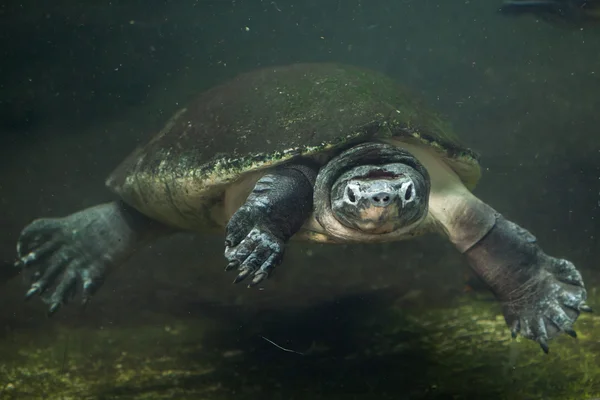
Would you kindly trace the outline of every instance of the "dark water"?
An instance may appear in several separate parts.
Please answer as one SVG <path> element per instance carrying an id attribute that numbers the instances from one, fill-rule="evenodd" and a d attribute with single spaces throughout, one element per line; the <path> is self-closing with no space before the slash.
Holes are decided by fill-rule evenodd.
<path id="1" fill-rule="evenodd" d="M 510 18 L 496 14 L 497 1 L 385 0 L 253 1 L 128 1 L 85 4 L 67 0 L 47 2 L 25 1 L 0 6 L 0 263 L 14 261 L 14 245 L 22 227 L 38 216 L 60 216 L 113 198 L 103 186 L 104 178 L 121 159 L 160 128 L 167 118 L 196 94 L 239 73 L 262 66 L 313 61 L 334 61 L 369 67 L 388 74 L 422 96 L 451 121 L 465 143 L 481 153 L 484 176 L 475 194 L 511 219 L 533 231 L 548 254 L 572 260 L 582 272 L 593 308 L 598 308 L 600 188 L 600 96 L 600 26 L 549 23 L 534 16 Z M 283 264 L 261 292 L 231 286 L 231 276 L 223 273 L 222 237 L 178 235 L 144 250 L 110 278 L 84 312 L 73 304 L 49 320 L 40 301 L 22 302 L 25 287 L 18 277 L 2 286 L 0 349 L 0 398 L 15 399 L 234 399 L 399 399 L 501 398 L 522 399 L 588 399 L 600 396 L 599 320 L 592 315 L 578 319 L 579 340 L 560 338 L 552 342 L 550 355 L 544 355 L 536 344 L 522 339 L 513 343 L 496 304 L 486 292 L 464 292 L 467 272 L 464 260 L 444 239 L 432 236 L 390 245 L 338 247 L 294 243 Z"/>

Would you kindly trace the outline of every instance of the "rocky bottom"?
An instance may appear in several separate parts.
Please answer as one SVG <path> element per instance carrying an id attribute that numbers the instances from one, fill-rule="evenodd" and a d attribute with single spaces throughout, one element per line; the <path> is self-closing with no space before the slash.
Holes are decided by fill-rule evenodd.
<path id="1" fill-rule="evenodd" d="M 485 295 L 464 294 L 448 309 L 422 310 L 405 306 L 415 292 L 399 299 L 380 291 L 352 296 L 314 307 L 282 311 L 230 310 L 223 308 L 220 317 L 169 320 L 165 314 L 126 326 L 77 326 L 55 323 L 51 332 L 16 329 L 6 333 L 0 344 L 0 399 L 11 399 L 345 399 L 591 399 L 600 396 L 600 318 L 594 314 L 582 316 L 577 324 L 578 340 L 564 336 L 550 342 L 550 355 L 545 355 L 536 344 L 524 339 L 512 340 L 496 305 Z M 599 303 L 590 298 L 592 307 Z"/>

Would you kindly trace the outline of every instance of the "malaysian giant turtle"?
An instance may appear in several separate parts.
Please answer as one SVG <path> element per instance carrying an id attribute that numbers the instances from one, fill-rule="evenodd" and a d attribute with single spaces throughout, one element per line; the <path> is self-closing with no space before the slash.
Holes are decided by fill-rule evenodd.
<path id="1" fill-rule="evenodd" d="M 286 243 L 293 238 L 332 243 L 395 241 L 434 231 L 447 236 L 502 304 L 504 316 L 512 332 L 537 341 L 546 352 L 548 340 L 561 332 L 576 336 L 572 326 L 581 311 L 592 311 L 585 303 L 586 293 L 581 276 L 570 261 L 547 256 L 538 246 L 532 233 L 509 221 L 470 192 L 481 176 L 477 154 L 458 143 L 448 125 L 391 79 L 380 73 L 352 66 L 318 63 L 266 68 L 244 74 L 200 94 L 193 102 L 176 113 L 150 142 L 134 151 L 108 178 L 105 184 L 121 198 L 62 217 L 35 220 L 22 231 L 17 247 L 18 265 L 32 273 L 33 281 L 26 297 L 39 293 L 53 313 L 82 285 L 84 303 L 94 293 L 110 270 L 127 260 L 143 243 L 178 230 L 204 231 L 225 228 L 226 270 L 238 269 L 236 283 L 246 279 L 252 286 L 262 281 L 281 261 Z"/>

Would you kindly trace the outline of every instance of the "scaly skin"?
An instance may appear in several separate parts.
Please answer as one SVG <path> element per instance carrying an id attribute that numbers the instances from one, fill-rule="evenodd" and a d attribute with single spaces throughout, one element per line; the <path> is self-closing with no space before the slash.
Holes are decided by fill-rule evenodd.
<path id="1" fill-rule="evenodd" d="M 273 269 L 281 263 L 285 244 L 301 227 L 311 213 L 313 207 L 312 196 L 317 167 L 306 164 L 296 164 L 276 169 L 260 178 L 244 204 L 232 216 L 226 228 L 225 255 L 228 261 L 226 271 L 236 268 L 240 271 L 233 283 L 239 283 L 250 275 L 254 276 L 249 286 L 254 286 L 266 278 Z"/>
<path id="2" fill-rule="evenodd" d="M 570 261 L 551 257 L 544 253 L 537 244 L 536 239 L 531 233 L 514 223 L 507 220 L 496 212 L 496 223 L 487 235 L 464 254 L 473 270 L 488 286 L 502 304 L 504 316 L 514 338 L 519 333 L 529 339 L 537 341 L 545 353 L 549 352 L 548 340 L 563 332 L 576 337 L 573 325 L 581 311 L 591 312 L 590 307 L 585 304 L 587 294 L 580 274 Z"/>

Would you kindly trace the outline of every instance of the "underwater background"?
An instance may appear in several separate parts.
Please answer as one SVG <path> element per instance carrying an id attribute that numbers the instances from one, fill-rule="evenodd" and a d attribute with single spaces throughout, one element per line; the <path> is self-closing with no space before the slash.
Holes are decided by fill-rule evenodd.
<path id="1" fill-rule="evenodd" d="M 534 232 L 546 253 L 573 261 L 584 276 L 591 308 L 599 309 L 600 205 L 600 25 L 547 21 L 535 15 L 509 17 L 498 13 L 499 1 L 489 0 L 123 1 L 95 2 L 56 0 L 51 2 L 23 1 L 0 5 L 0 263 L 12 264 L 19 230 L 39 216 L 60 216 L 115 198 L 104 187 L 104 178 L 137 145 L 149 139 L 175 111 L 201 91 L 257 67 L 298 62 L 333 61 L 368 67 L 385 73 L 411 89 L 450 120 L 464 143 L 482 154 L 483 178 L 474 193 L 509 218 Z M 41 300 L 23 301 L 26 287 L 18 276 L 0 287 L 0 399 L 591 399 L 600 396 L 600 319 L 594 314 L 580 316 L 575 326 L 580 338 L 561 337 L 550 342 L 550 354 L 544 355 L 537 344 L 523 339 L 512 341 L 497 304 L 486 291 L 467 287 L 469 276 L 465 261 L 445 239 L 432 235 L 405 242 L 382 245 L 331 246 L 297 243 L 289 245 L 284 262 L 260 291 L 232 285 L 233 276 L 223 273 L 222 237 L 180 234 L 148 247 L 111 276 L 84 311 L 74 303 L 49 319 Z"/>

